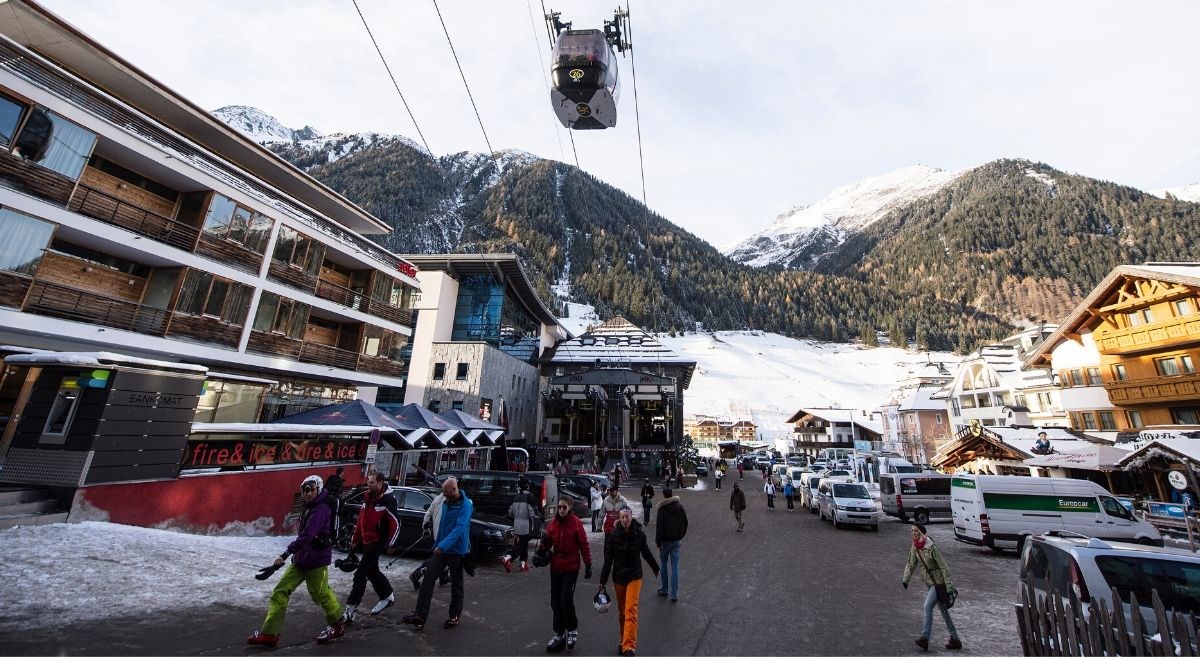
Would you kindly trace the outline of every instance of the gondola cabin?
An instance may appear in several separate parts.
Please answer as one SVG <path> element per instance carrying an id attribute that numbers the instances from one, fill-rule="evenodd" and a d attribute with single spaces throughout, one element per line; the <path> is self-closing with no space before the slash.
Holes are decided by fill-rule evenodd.
<path id="1" fill-rule="evenodd" d="M 555 113 L 565 127 L 572 129 L 601 129 L 615 127 L 617 115 L 616 108 L 619 95 L 618 67 L 615 55 L 601 30 L 564 30 L 555 43 L 552 55 L 552 84 L 551 95 Z"/>

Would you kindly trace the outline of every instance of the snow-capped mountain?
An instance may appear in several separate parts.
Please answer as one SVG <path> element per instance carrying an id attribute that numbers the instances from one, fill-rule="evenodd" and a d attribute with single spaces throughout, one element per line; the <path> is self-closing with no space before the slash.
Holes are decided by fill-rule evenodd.
<path id="1" fill-rule="evenodd" d="M 1148 193 L 1161 198 L 1173 197 L 1178 200 L 1186 201 L 1196 203 L 1200 203 L 1200 183 L 1177 187 L 1154 190 L 1148 190 Z"/>
<path id="2" fill-rule="evenodd" d="M 288 142 L 317 138 L 321 136 L 314 128 L 306 126 L 298 131 L 285 127 L 276 118 L 254 107 L 237 105 L 232 105 L 213 110 L 212 115 L 259 143 Z"/>
<path id="3" fill-rule="evenodd" d="M 843 242 L 848 233 L 861 230 L 893 210 L 935 193 L 962 174 L 920 165 L 900 169 L 838 188 L 816 203 L 792 208 L 777 217 L 770 226 L 723 250 L 732 259 L 753 266 L 783 265 L 792 268 L 808 269 Z"/>

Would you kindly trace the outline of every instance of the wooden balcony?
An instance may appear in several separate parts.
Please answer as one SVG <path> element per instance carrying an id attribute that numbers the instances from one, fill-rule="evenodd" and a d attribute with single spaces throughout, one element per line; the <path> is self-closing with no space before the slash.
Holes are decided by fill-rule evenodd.
<path id="1" fill-rule="evenodd" d="M 1165 321 L 1157 321 L 1152 324 L 1107 332 L 1097 342 L 1097 347 L 1100 353 L 1106 355 L 1125 355 L 1149 351 L 1169 350 L 1200 342 L 1200 315 L 1188 315 Z"/>
<path id="2" fill-rule="evenodd" d="M 44 281 L 34 280 L 25 299 L 23 311 L 80 322 L 110 327 L 152 335 L 163 335 L 167 325 L 169 315 L 168 311 Z"/>
<path id="3" fill-rule="evenodd" d="M 213 343 L 228 346 L 236 349 L 239 343 L 243 326 L 230 324 L 225 322 L 218 318 L 209 316 L 197 316 L 176 312 L 172 315 L 166 331 L 166 337 L 182 337 L 206 343 Z"/>
<path id="4" fill-rule="evenodd" d="M 273 259 L 269 262 L 268 278 L 302 291 L 313 293 L 318 287 L 318 278 L 296 267 Z"/>
<path id="5" fill-rule="evenodd" d="M 329 366 L 340 369 L 368 372 L 399 377 L 403 375 L 407 368 L 406 363 L 379 357 L 371 356 L 327 345 L 290 338 L 281 334 L 252 331 L 246 350 L 265 354 L 282 356 L 303 362 Z"/>
<path id="6" fill-rule="evenodd" d="M 1200 397 L 1200 373 L 1195 373 L 1142 379 L 1106 382 L 1104 386 L 1108 393 L 1110 401 L 1116 406 L 1123 406 L 1194 401 Z"/>
<path id="7" fill-rule="evenodd" d="M 10 183 L 10 185 L 20 191 L 60 204 L 66 204 L 75 185 L 75 181 L 67 177 L 7 151 L 3 149 L 0 153 L 0 178 Z"/>
<path id="8" fill-rule="evenodd" d="M 229 266 L 244 270 L 249 273 L 257 274 L 262 263 L 263 255 L 246 248 L 237 243 L 228 240 L 217 238 L 201 233 L 199 241 L 194 249 L 195 253 L 205 256 L 223 263 Z"/>
<path id="9" fill-rule="evenodd" d="M 398 308 L 381 301 L 370 299 L 364 311 L 367 314 L 394 322 L 401 325 L 412 326 L 412 314 L 411 310 Z"/>
<path id="10" fill-rule="evenodd" d="M 316 285 L 316 295 L 338 304 L 361 312 L 406 326 L 411 326 L 412 314 L 410 310 L 402 309 L 369 297 L 361 293 L 320 278 Z"/>
<path id="11" fill-rule="evenodd" d="M 33 281 L 32 277 L 5 271 L 0 271 L 0 306 L 5 306 L 13 308 L 20 308 Z"/>
<path id="12" fill-rule="evenodd" d="M 121 227 L 159 242 L 188 251 L 192 250 L 196 244 L 200 231 L 196 228 L 143 208 L 101 191 L 81 184 L 74 193 L 68 205 L 69 210 Z"/>

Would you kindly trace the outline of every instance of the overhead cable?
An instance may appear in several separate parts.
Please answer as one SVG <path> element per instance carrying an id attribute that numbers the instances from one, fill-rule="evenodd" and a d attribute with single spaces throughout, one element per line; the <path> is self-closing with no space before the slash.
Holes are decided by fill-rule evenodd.
<path id="1" fill-rule="evenodd" d="M 550 82 L 547 72 L 547 67 L 543 58 L 535 20 L 532 11 L 531 0 L 526 0 L 527 8 L 534 40 L 535 49 L 538 55 L 541 72 L 547 88 L 550 88 Z M 554 117 L 550 117 L 554 129 L 560 152 L 560 156 L 565 160 L 565 154 L 561 140 L 561 135 L 559 127 Z M 578 167 L 578 159 L 576 155 L 576 161 Z"/>
<path id="2" fill-rule="evenodd" d="M 485 129 L 477 106 L 470 89 L 446 25 L 438 6 L 437 0 L 431 0 L 434 6 L 442 26 L 451 51 L 463 81 L 482 133 L 488 148 L 488 152 L 493 159 L 497 158 L 495 151 L 491 145 Z"/>
<path id="3" fill-rule="evenodd" d="M 362 12 L 358 5 L 357 0 L 352 1 L 375 48 L 399 96 L 415 127 L 420 138 L 428 153 L 432 156 L 433 153 L 424 137 L 422 132 L 404 96 L 399 87 L 395 77 L 392 72 Z"/>

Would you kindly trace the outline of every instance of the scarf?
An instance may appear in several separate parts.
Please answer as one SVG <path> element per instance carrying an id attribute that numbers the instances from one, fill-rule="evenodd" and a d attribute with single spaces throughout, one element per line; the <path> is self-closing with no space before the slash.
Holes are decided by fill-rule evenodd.
<path id="1" fill-rule="evenodd" d="M 919 538 L 913 537 L 913 545 L 915 549 L 919 550 L 923 550 L 926 546 L 927 540 L 926 536 L 923 535 Z"/>

